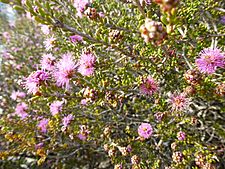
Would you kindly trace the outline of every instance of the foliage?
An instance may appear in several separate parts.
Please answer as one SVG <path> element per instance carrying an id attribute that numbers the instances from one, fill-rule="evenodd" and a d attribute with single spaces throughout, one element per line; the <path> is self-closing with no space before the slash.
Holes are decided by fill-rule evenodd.
<path id="1" fill-rule="evenodd" d="M 101 1 L 69 0 L 65 1 L 57 0 L 46 1 L 42 0 L 30 0 L 18 1 L 9 2 L 13 7 L 21 12 L 21 18 L 17 22 L 14 28 L 9 31 L 10 38 L 3 37 L 5 48 L 1 77 L 1 89 L 3 114 L 0 121 L 1 125 L 1 144 L 3 148 L 0 152 L 2 160 L 2 165 L 26 165 L 30 167 L 51 168 L 111 168 L 172 168 L 224 168 L 224 131 L 225 83 L 224 24 L 222 20 L 225 6 L 224 2 L 212 0 L 199 1 L 183 0 L 163 1 L 155 0 L 150 3 L 146 1 L 107 0 Z M 26 97 L 17 95 L 16 99 L 12 101 L 12 91 L 27 91 Z M 211 65 L 216 70 L 210 74 L 205 70 Z M 48 66 L 43 69 L 43 60 L 48 57 Z M 208 47 L 211 51 L 210 56 L 203 55 Z"/>

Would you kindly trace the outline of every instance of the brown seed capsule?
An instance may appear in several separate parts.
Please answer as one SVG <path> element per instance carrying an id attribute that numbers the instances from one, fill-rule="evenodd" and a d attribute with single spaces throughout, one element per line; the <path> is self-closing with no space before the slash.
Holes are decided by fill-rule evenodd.
<path id="1" fill-rule="evenodd" d="M 177 145 L 174 141 L 171 145 L 172 150 L 175 150 L 177 146 Z"/>
<path id="2" fill-rule="evenodd" d="M 190 84 L 194 86 L 198 84 L 199 84 L 202 79 L 202 76 L 200 72 L 196 69 L 191 69 L 187 71 L 184 75 L 184 77 L 188 84 Z"/>
<path id="3" fill-rule="evenodd" d="M 120 40 L 122 37 L 121 32 L 118 30 L 112 30 L 109 34 L 109 36 L 110 40 L 115 41 Z"/>
<path id="4" fill-rule="evenodd" d="M 92 19 L 96 19 L 98 15 L 96 9 L 94 8 L 88 7 L 84 12 L 84 13 L 88 18 Z"/>
<path id="5" fill-rule="evenodd" d="M 188 95 L 192 95 L 196 93 L 196 90 L 194 86 L 187 86 L 184 90 L 184 92 Z"/>
<path id="6" fill-rule="evenodd" d="M 104 147 L 104 150 L 108 152 L 110 148 L 111 147 L 107 144 L 104 144 L 103 149 Z"/>
<path id="7" fill-rule="evenodd" d="M 221 83 L 219 84 L 218 84 L 215 90 L 215 93 L 219 96 L 225 96 L 225 83 Z"/>
<path id="8" fill-rule="evenodd" d="M 138 155 L 133 155 L 131 158 L 131 163 L 135 165 L 139 164 L 141 161 L 140 157 L 136 156 Z"/>
<path id="9" fill-rule="evenodd" d="M 111 128 L 110 127 L 106 127 L 103 132 L 104 135 L 107 136 L 111 133 Z"/>
<path id="10" fill-rule="evenodd" d="M 167 34 L 165 29 L 161 22 L 154 21 L 148 18 L 144 21 L 146 22 L 140 27 L 141 36 L 143 37 L 145 42 L 148 43 L 150 40 L 153 43 L 158 44 L 162 43 L 165 38 L 166 38 Z"/>
<path id="11" fill-rule="evenodd" d="M 205 165 L 205 164 L 204 160 L 205 162 L 205 156 L 204 158 L 203 154 L 198 154 L 195 159 L 195 162 L 197 166 L 202 167 Z"/>
<path id="12" fill-rule="evenodd" d="M 183 159 L 183 154 L 180 152 L 175 152 L 172 154 L 172 158 L 175 163 L 180 163 Z"/>
<path id="13" fill-rule="evenodd" d="M 116 164 L 114 167 L 114 169 L 122 169 L 122 167 L 123 169 L 122 164 Z"/>
<path id="14" fill-rule="evenodd" d="M 109 157 L 111 157 L 115 156 L 116 152 L 116 150 L 114 149 L 110 149 L 108 152 Z"/>

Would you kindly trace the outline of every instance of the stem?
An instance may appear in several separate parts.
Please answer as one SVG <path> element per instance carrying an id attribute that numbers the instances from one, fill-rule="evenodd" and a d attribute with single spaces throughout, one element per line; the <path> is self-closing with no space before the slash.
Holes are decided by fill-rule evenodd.
<path id="1" fill-rule="evenodd" d="M 100 43 L 108 47 L 112 48 L 112 45 L 100 40 L 98 40 L 88 35 L 83 33 L 72 27 L 68 25 L 63 23 L 56 19 L 55 22 L 54 26 L 57 27 L 68 30 L 69 31 L 76 34 L 81 36 L 95 43 Z M 113 49 L 115 49 L 119 51 L 121 53 L 127 56 L 131 56 L 131 53 L 128 52 L 124 50 L 119 48 L 119 47 L 114 46 Z"/>
<path id="2" fill-rule="evenodd" d="M 146 17 L 146 15 L 141 5 L 138 0 L 134 0 L 134 1 L 142 15 L 145 17 Z"/>

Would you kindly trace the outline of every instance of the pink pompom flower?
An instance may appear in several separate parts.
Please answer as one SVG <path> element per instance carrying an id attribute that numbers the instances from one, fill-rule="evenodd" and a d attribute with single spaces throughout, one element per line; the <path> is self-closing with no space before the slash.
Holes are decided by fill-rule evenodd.
<path id="1" fill-rule="evenodd" d="M 14 100 L 25 98 L 26 94 L 23 92 L 17 91 L 13 91 L 11 95 L 11 98 Z"/>
<path id="2" fill-rule="evenodd" d="M 182 111 L 182 110 L 186 109 L 189 104 L 189 98 L 187 98 L 185 93 L 182 93 L 178 94 L 174 94 L 171 96 L 169 101 L 172 105 L 172 110 L 178 111 Z"/>
<path id="3" fill-rule="evenodd" d="M 82 54 L 80 58 L 78 72 L 82 74 L 84 76 L 88 76 L 93 75 L 95 69 L 94 65 L 95 67 L 96 57 L 91 53 L 85 53 L 83 54 Z"/>
<path id="4" fill-rule="evenodd" d="M 87 140 L 88 136 L 90 132 L 88 129 L 88 127 L 84 125 L 80 125 L 80 130 L 78 135 L 76 136 L 81 140 L 83 141 Z"/>
<path id="5" fill-rule="evenodd" d="M 55 39 L 52 35 L 52 37 L 48 38 L 44 41 L 44 43 L 46 50 L 50 50 L 55 46 L 56 38 Z"/>
<path id="6" fill-rule="evenodd" d="M 206 48 L 201 51 L 199 55 L 201 57 L 197 59 L 196 60 L 195 62 L 200 72 L 208 74 L 216 73 L 215 72 L 218 67 L 223 68 L 225 65 L 225 54 L 221 52 L 221 50 L 217 48 L 214 49 L 210 48 Z"/>
<path id="7" fill-rule="evenodd" d="M 26 111 L 28 108 L 27 104 L 23 102 L 18 104 L 17 105 L 15 111 L 15 113 L 14 114 L 20 117 L 22 120 L 26 118 L 28 115 Z"/>
<path id="8" fill-rule="evenodd" d="M 31 93 L 36 94 L 38 92 L 39 86 L 40 86 L 42 82 L 46 81 L 49 77 L 49 74 L 43 70 L 38 70 L 32 73 L 26 78 L 25 83 L 25 87 L 28 91 L 28 93 Z"/>
<path id="9" fill-rule="evenodd" d="M 144 82 L 140 85 L 140 89 L 141 93 L 151 96 L 153 94 L 158 90 L 158 85 L 155 80 L 151 77 L 149 76 L 148 78 L 144 80 Z"/>
<path id="10" fill-rule="evenodd" d="M 186 136 L 185 132 L 181 131 L 177 133 L 177 136 L 178 140 L 182 141 L 185 140 Z"/>
<path id="11" fill-rule="evenodd" d="M 63 101 L 54 101 L 50 106 L 50 111 L 53 116 L 54 116 L 60 112 L 62 111 L 63 103 Z"/>
<path id="12" fill-rule="evenodd" d="M 56 61 L 55 57 L 52 56 L 52 54 L 44 54 L 42 57 L 41 61 L 40 64 L 41 62 L 41 67 L 43 70 L 47 70 L 50 71 L 54 69 L 55 61 Z"/>
<path id="13" fill-rule="evenodd" d="M 66 53 L 68 54 L 64 54 L 61 60 L 56 64 L 56 68 L 54 74 L 54 76 L 56 80 L 56 85 L 60 87 L 64 87 L 68 90 L 70 88 L 70 84 L 69 83 L 71 78 L 73 77 L 74 73 L 75 70 L 77 66 L 75 62 L 73 61 L 72 54 L 70 53 Z"/>
<path id="14" fill-rule="evenodd" d="M 74 0 L 74 4 L 73 4 L 77 11 L 77 16 L 82 17 L 82 14 L 89 3 L 89 0 Z"/>
<path id="15" fill-rule="evenodd" d="M 42 133 L 46 133 L 47 132 L 47 128 L 49 123 L 49 119 L 44 118 L 40 120 L 37 126 L 40 130 Z"/>
<path id="16" fill-rule="evenodd" d="M 83 37 L 79 35 L 72 35 L 74 36 L 70 36 L 70 38 L 71 42 L 75 43 L 81 41 L 83 41 Z"/>
<path id="17" fill-rule="evenodd" d="M 63 127 L 67 127 L 74 118 L 75 117 L 71 114 L 70 114 L 66 116 L 65 116 L 62 121 Z"/>
<path id="18" fill-rule="evenodd" d="M 146 139 L 150 138 L 153 132 L 153 130 L 152 126 L 148 123 L 142 123 L 138 128 L 138 133 L 140 137 Z"/>

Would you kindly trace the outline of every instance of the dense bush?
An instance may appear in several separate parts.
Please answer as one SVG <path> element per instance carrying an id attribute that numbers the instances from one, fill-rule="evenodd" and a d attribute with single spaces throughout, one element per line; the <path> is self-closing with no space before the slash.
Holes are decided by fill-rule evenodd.
<path id="1" fill-rule="evenodd" d="M 0 154 L 2 167 L 10 168 L 14 166 L 26 168 L 110 168 L 167 168 L 202 168 L 206 169 L 217 168 L 225 168 L 224 154 L 225 132 L 224 120 L 225 102 L 225 56 L 224 47 L 225 37 L 224 21 L 225 3 L 221 1 L 209 0 L 201 1 L 155 0 L 151 1 L 145 0 L 140 1 L 121 0 L 105 1 L 71 0 L 64 1 L 58 0 L 45 1 L 41 0 L 18 0 L 9 2 L 19 12 L 17 21 L 14 26 L 6 27 L 1 36 L 4 46 L 1 76 L 1 106 L 3 111 L 0 122 L 1 126 L 1 145 Z"/>

